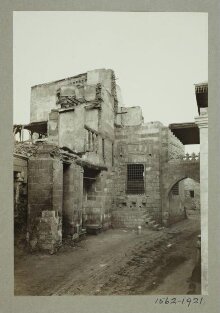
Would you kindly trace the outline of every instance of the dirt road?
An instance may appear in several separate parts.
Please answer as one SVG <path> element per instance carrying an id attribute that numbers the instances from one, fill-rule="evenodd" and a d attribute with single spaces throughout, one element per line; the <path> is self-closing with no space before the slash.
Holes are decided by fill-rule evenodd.
<path id="1" fill-rule="evenodd" d="M 78 294 L 89 295 L 105 295 L 160 294 L 184 294 L 195 293 L 191 289 L 189 280 L 195 263 L 196 245 L 196 237 L 200 232 L 199 220 L 194 218 L 179 223 L 169 229 L 165 229 L 160 231 L 152 231 L 148 229 L 142 229 L 141 234 L 130 230 L 116 230 L 112 229 L 102 233 L 97 236 L 89 236 L 73 247 L 66 245 L 63 246 L 56 255 L 42 255 L 38 254 L 32 255 L 15 250 L 15 295 L 74 295 Z"/>

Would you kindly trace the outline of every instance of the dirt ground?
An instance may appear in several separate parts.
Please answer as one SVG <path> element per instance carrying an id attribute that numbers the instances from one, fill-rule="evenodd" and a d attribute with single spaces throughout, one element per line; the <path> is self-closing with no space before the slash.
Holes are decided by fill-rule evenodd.
<path id="1" fill-rule="evenodd" d="M 200 232 L 200 225 L 198 216 L 194 215 L 188 219 L 174 225 L 170 228 L 157 231 L 143 229 L 139 235 L 136 230 L 111 229 L 96 236 L 92 235 L 72 246 L 65 244 L 55 255 L 39 254 L 29 254 L 15 248 L 15 295 L 80 295 L 100 295 L 175 294 L 200 294 L 200 284 L 193 285 L 190 277 L 195 266 L 197 250 L 196 246 L 197 236 Z"/>

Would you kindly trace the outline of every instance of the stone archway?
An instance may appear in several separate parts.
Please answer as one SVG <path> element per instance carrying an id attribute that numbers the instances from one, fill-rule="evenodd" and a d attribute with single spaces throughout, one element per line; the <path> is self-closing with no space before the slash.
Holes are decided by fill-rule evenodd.
<path id="1" fill-rule="evenodd" d="M 169 226 L 169 195 L 170 191 L 174 185 L 183 180 L 186 178 L 190 178 L 198 182 L 200 181 L 200 167 L 199 160 L 192 160 L 194 161 L 188 160 L 189 161 L 181 160 L 174 160 L 164 164 L 162 171 L 161 179 L 162 203 L 162 222 L 164 226 Z"/>
<path id="2" fill-rule="evenodd" d="M 193 179 L 188 177 L 184 177 L 176 181 L 170 189 L 167 196 L 168 212 L 168 224 L 170 225 L 174 223 L 178 222 L 186 218 L 194 218 L 200 214 L 198 209 L 200 204 L 200 189 L 199 182 L 197 182 Z"/>

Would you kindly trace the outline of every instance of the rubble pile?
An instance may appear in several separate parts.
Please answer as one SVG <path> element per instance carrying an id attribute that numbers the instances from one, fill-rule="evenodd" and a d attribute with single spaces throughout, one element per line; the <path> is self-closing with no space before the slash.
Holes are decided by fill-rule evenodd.
<path id="1" fill-rule="evenodd" d="M 35 155 L 39 147 L 40 146 L 29 141 L 24 141 L 26 142 L 16 142 L 14 145 L 14 154 L 22 155 L 28 157 Z"/>

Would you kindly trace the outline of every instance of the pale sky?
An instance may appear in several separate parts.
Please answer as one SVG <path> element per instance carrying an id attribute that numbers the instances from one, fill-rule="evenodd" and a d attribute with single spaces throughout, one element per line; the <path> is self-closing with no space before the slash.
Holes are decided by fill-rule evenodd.
<path id="1" fill-rule="evenodd" d="M 164 125 L 180 122 L 192 122 L 197 114 L 197 109 L 194 88 L 194 84 L 208 80 L 208 15 L 204 13 L 166 13 L 96 12 L 92 12 L 28 11 L 26 12 L 14 12 L 14 62 L 13 66 L 14 74 L 14 123 L 29 123 L 30 113 L 30 88 L 34 85 L 73 76 L 93 69 L 104 68 L 110 68 L 114 70 L 117 78 L 117 82 L 121 88 L 124 106 L 141 106 L 145 122 L 154 121 L 161 121 Z"/>

